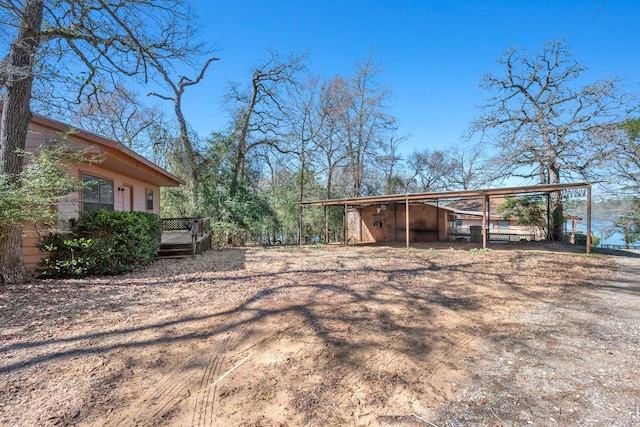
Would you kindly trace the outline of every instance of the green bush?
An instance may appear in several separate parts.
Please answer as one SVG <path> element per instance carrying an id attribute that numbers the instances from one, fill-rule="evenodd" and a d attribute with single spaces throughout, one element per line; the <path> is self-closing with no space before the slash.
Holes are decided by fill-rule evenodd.
<path id="1" fill-rule="evenodd" d="M 129 212 L 98 210 L 83 213 L 78 221 L 72 225 L 70 234 L 53 234 L 43 239 L 40 249 L 51 253 L 39 266 L 39 276 L 44 278 L 63 277 L 81 277 L 91 275 L 112 275 L 124 273 L 152 262 L 159 248 L 162 231 L 161 223 L 157 215 L 144 212 Z"/>
<path id="2" fill-rule="evenodd" d="M 574 236 L 574 243 L 577 245 L 582 246 L 586 246 L 586 234 L 579 233 L 575 233 Z M 591 245 L 594 247 L 598 245 L 601 239 L 597 237 L 592 235 L 591 240 Z M 564 237 L 564 241 L 569 244 L 571 237 L 570 235 L 566 235 Z"/>
<path id="3" fill-rule="evenodd" d="M 212 224 L 212 246 L 217 247 L 239 247 L 246 246 L 251 238 L 249 231 L 237 225 L 232 223 L 217 222 Z"/>

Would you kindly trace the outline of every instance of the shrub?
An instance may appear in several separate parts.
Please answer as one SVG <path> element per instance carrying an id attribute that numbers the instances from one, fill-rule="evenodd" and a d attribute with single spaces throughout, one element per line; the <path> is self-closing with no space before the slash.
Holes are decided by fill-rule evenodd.
<path id="1" fill-rule="evenodd" d="M 574 241 L 576 245 L 582 246 L 586 246 L 586 234 L 579 233 L 575 233 L 574 236 Z M 591 245 L 594 247 L 598 245 L 600 241 L 600 238 L 592 235 L 591 240 Z M 569 241 L 570 243 L 571 236 L 569 235 L 565 235 L 564 237 L 564 241 L 568 243 Z"/>
<path id="2" fill-rule="evenodd" d="M 14 225 L 21 226 L 30 223 L 37 223 L 42 226 L 47 225 L 51 230 L 58 224 L 58 209 L 52 209 L 58 202 L 68 199 L 70 193 L 77 191 L 79 183 L 77 179 L 70 174 L 68 162 L 79 164 L 87 160 L 93 162 L 100 161 L 94 157 L 84 158 L 82 153 L 69 154 L 69 149 L 64 146 L 54 146 L 47 143 L 38 147 L 38 154 L 27 153 L 21 150 L 15 154 L 28 160 L 20 173 L 17 177 L 12 177 L 4 173 L 0 173 L 0 226 Z M 50 144 L 54 144 L 66 136 L 60 135 Z"/>
<path id="3" fill-rule="evenodd" d="M 212 223 L 212 246 L 217 247 L 239 247 L 246 246 L 251 237 L 249 231 L 233 223 L 219 222 Z"/>
<path id="4" fill-rule="evenodd" d="M 70 234 L 53 234 L 43 239 L 39 249 L 50 252 L 50 256 L 43 261 L 39 267 L 39 276 L 47 278 L 60 277 L 81 277 L 91 275 L 112 275 L 124 273 L 152 262 L 159 248 L 162 231 L 161 223 L 157 215 L 144 212 L 129 212 L 97 210 L 82 213 L 80 219 L 73 225 Z"/>

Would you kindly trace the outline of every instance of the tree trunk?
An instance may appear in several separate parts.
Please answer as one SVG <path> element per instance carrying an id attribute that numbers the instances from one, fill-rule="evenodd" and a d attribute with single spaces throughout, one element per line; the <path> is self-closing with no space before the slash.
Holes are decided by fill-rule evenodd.
<path id="1" fill-rule="evenodd" d="M 560 192 L 554 192 L 550 194 L 550 201 L 551 223 L 550 232 L 551 240 L 556 241 L 561 241 L 564 235 L 563 230 L 564 220 L 562 199 Z M 550 185 L 551 184 L 558 184 L 560 181 L 560 172 L 558 167 L 554 163 L 548 167 Z"/>
<path id="2" fill-rule="evenodd" d="M 24 5 L 23 15 L 19 32 L 10 49 L 7 65 L 4 102 L 0 124 L 0 173 L 6 174 L 15 182 L 22 169 L 22 158 L 15 153 L 19 149 L 24 149 L 31 115 L 29 106 L 33 81 L 33 67 L 35 55 L 40 42 L 40 30 L 42 22 L 44 4 L 44 0 L 27 0 Z M 23 260 L 21 225 L 9 225 L 0 228 L 0 285 L 20 283 L 28 278 Z"/>
<path id="3" fill-rule="evenodd" d="M 306 166 L 303 158 L 301 162 L 300 173 L 299 193 L 298 220 L 298 242 L 299 246 L 302 246 L 304 242 L 303 233 L 303 209 L 301 204 L 299 204 L 303 201 L 304 195 L 304 183 L 305 175 L 304 171 Z"/>
<path id="4" fill-rule="evenodd" d="M 27 279 L 28 275 L 23 263 L 22 238 L 22 228 L 14 225 L 4 227 L 0 227 L 0 285 L 17 284 L 22 283 Z"/>
<path id="5" fill-rule="evenodd" d="M 232 200 L 237 195 L 238 189 L 240 185 L 240 182 L 244 180 L 244 163 L 246 154 L 244 148 L 243 141 L 242 139 L 238 141 L 238 146 L 236 149 L 236 156 L 234 164 L 232 171 L 231 183 L 229 192 L 229 196 Z"/>
<path id="6" fill-rule="evenodd" d="M 192 145 L 188 132 L 187 124 L 181 109 L 181 94 L 179 94 L 174 102 L 174 108 L 179 124 L 181 138 L 189 166 L 189 174 L 192 182 L 191 195 L 191 201 L 192 205 L 191 214 L 196 213 L 199 209 L 198 191 L 199 185 L 199 173 L 197 161 L 197 154 Z"/>
<path id="7" fill-rule="evenodd" d="M 328 209 L 326 205 L 324 207 L 324 223 L 325 241 L 326 245 L 330 243 L 330 230 L 328 213 Z M 332 182 L 333 174 L 333 167 L 329 161 L 329 165 L 327 175 L 327 186 L 326 199 L 329 200 L 331 199 Z"/>
<path id="8" fill-rule="evenodd" d="M 328 218 L 328 214 L 327 205 L 323 206 L 323 212 L 324 242 L 325 244 L 329 244 L 329 229 Z"/>
<path id="9" fill-rule="evenodd" d="M 555 192 L 550 194 L 551 227 L 551 240 L 556 241 L 562 241 L 564 234 L 563 230 L 564 222 L 563 205 L 560 192 Z"/>

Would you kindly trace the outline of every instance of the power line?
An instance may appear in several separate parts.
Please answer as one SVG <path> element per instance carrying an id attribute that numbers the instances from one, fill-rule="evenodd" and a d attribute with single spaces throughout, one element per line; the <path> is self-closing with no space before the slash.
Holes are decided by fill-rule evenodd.
<path id="1" fill-rule="evenodd" d="M 591 22 L 592 25 L 596 19 L 605 5 L 607 1 L 608 0 L 603 0 L 601 4 L 593 18 Z"/>

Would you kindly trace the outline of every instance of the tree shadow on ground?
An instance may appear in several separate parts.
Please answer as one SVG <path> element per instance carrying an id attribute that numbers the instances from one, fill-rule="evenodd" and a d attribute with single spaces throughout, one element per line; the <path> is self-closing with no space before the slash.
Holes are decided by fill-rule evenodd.
<path id="1" fill-rule="evenodd" d="M 216 261 L 216 253 L 199 259 L 206 261 L 204 269 L 193 273 L 194 264 L 170 264 L 173 275 L 154 268 L 126 277 L 105 279 L 105 283 L 88 286 L 80 296 L 75 294 L 76 289 L 67 289 L 77 298 L 69 307 L 91 298 L 91 290 L 96 294 L 94 310 L 123 312 L 123 322 L 103 329 L 88 328 L 82 333 L 42 338 L 28 336 L 10 341 L 0 348 L 0 374 L 10 374 L 24 369 L 43 368 L 50 362 L 68 362 L 90 356 L 117 357 L 121 355 L 191 345 L 193 354 L 180 353 L 185 359 L 171 361 L 185 373 L 201 363 L 201 351 L 213 341 L 222 342 L 232 335 L 234 353 L 238 358 L 250 351 L 268 352 L 274 342 L 290 338 L 305 343 L 316 343 L 322 350 L 304 354 L 297 365 L 280 364 L 277 373 L 285 377 L 289 370 L 299 372 L 301 378 L 316 378 L 321 371 L 321 381 L 311 379 L 293 393 L 300 410 L 319 420 L 337 422 L 329 410 L 343 404 L 339 401 L 321 402 L 319 398 L 336 399 L 336 390 L 357 389 L 379 403 L 402 388 L 413 397 L 439 393 L 432 386 L 436 375 L 460 368 L 460 355 L 473 340 L 486 337 L 501 341 L 509 334 L 503 325 L 488 323 L 493 308 L 543 298 L 543 291 L 525 286 L 529 279 L 515 280 L 510 269 L 498 272 L 489 253 L 438 253 L 398 250 L 372 252 L 371 248 L 350 248 L 327 254 L 320 249 L 288 249 L 261 252 L 260 266 L 247 258 L 248 250 L 239 251 L 244 269 L 217 270 L 206 263 Z M 127 322 L 128 313 L 162 298 L 167 302 L 152 309 L 162 314 Z M 515 253 L 506 258 L 504 264 L 526 267 L 533 257 Z M 41 322 L 55 322 L 55 313 L 46 310 L 39 318 Z M 567 260 L 558 274 L 570 274 L 571 263 Z M 117 294 L 130 297 L 111 307 Z M 135 292 L 128 294 L 117 293 L 132 287 Z M 324 264 L 318 262 L 321 255 L 329 258 Z M 502 287 L 490 287 L 499 281 Z"/>
<path id="2" fill-rule="evenodd" d="M 409 337 L 409 342 L 402 351 L 411 351 L 422 348 L 413 337 L 429 335 L 421 326 L 400 324 L 394 316 L 385 312 L 386 308 L 397 310 L 409 310 L 413 319 L 422 319 L 424 325 L 428 325 L 433 308 L 440 307 L 451 310 L 473 311 L 478 308 L 471 297 L 447 295 L 436 289 L 419 290 L 410 288 L 403 280 L 412 276 L 429 274 L 435 268 L 428 266 L 421 269 L 368 269 L 369 274 L 385 275 L 385 282 L 374 284 L 367 283 L 355 287 L 346 282 L 354 281 L 359 272 L 348 269 L 320 270 L 311 268 L 269 273 L 243 274 L 223 279 L 227 287 L 256 281 L 266 284 L 233 308 L 200 315 L 181 316 L 171 320 L 59 338 L 40 340 L 29 339 L 0 347 L 0 354 L 27 349 L 31 354 L 22 360 L 0 366 L 0 374 L 50 361 L 91 354 L 102 354 L 121 348 L 132 348 L 206 339 L 245 325 L 258 325 L 272 318 L 290 314 L 315 331 L 315 335 L 333 346 L 366 348 L 369 344 L 366 339 L 354 344 L 329 326 L 338 324 L 345 328 L 357 325 L 358 329 L 377 334 L 399 331 Z M 107 304 L 117 288 L 124 284 L 111 283 L 111 294 L 101 288 L 94 305 Z M 145 282 L 144 287 L 167 286 L 169 280 L 156 280 Z M 72 292 L 77 298 L 74 304 L 86 303 L 89 294 Z M 158 332 L 154 338 L 136 339 L 136 335 L 150 331 Z M 310 276 L 314 277 L 310 283 L 301 283 L 294 278 Z M 269 284 L 280 280 L 285 276 L 288 281 L 286 285 L 274 286 Z M 219 322 L 215 328 L 200 327 L 213 321 Z M 122 310 L 135 301 L 125 301 Z M 163 333 L 176 328 L 180 333 Z M 84 291 L 89 293 L 96 288 L 86 287 Z M 345 283 L 336 283 L 335 278 L 342 278 Z M 366 309 L 353 309 L 360 304 Z M 65 309 L 73 311 L 73 304 Z M 114 338 L 117 342 L 109 345 Z M 369 305 L 376 307 L 367 309 Z"/>

